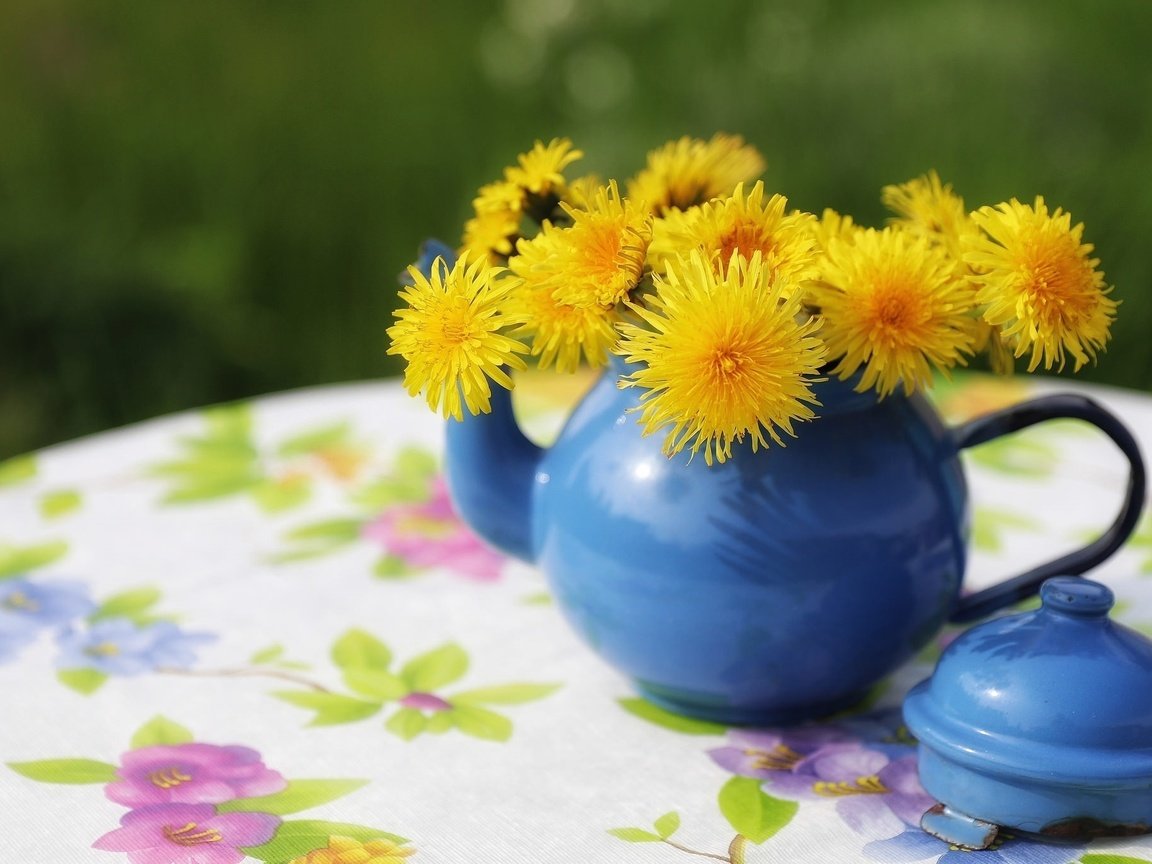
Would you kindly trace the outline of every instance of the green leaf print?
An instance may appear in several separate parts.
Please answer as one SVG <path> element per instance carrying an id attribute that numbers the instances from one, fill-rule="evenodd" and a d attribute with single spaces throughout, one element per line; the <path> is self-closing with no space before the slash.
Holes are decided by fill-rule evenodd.
<path id="1" fill-rule="evenodd" d="M 63 517 L 77 511 L 82 505 L 82 496 L 79 491 L 72 489 L 63 489 L 46 492 L 39 499 L 39 510 L 42 517 L 46 519 L 54 519 Z"/>
<path id="2" fill-rule="evenodd" d="M 69 549 L 66 541 L 50 541 L 28 546 L 12 546 L 0 543 L 0 579 L 22 575 L 30 571 L 54 562 L 65 555 Z"/>
<path id="3" fill-rule="evenodd" d="M 193 503 L 245 494 L 267 514 L 279 514 L 299 507 L 312 498 L 317 472 L 345 481 L 354 475 L 363 459 L 362 449 L 350 443 L 350 428 L 347 423 L 330 424 L 291 436 L 278 445 L 262 451 L 256 440 L 250 411 L 247 405 L 237 404 L 208 410 L 203 416 L 205 429 L 201 435 L 179 437 L 180 456 L 152 467 L 151 474 L 168 479 L 170 486 L 162 500 L 169 504 Z M 298 553 L 294 558 L 309 557 Z"/>
<path id="4" fill-rule="evenodd" d="M 280 479 L 267 479 L 253 486 L 251 493 L 255 502 L 266 513 L 273 514 L 292 509 L 307 502 L 312 496 L 311 483 L 305 475 Z"/>
<path id="5" fill-rule="evenodd" d="M 334 663 L 343 669 L 356 668 L 373 669 L 383 671 L 387 670 L 392 660 L 392 652 L 384 643 L 364 630 L 351 628 L 334 643 L 331 654 Z"/>
<path id="6" fill-rule="evenodd" d="M 1004 544 L 1004 532 L 1013 530 L 1031 532 L 1039 531 L 1041 526 L 1038 521 L 1020 513 L 989 507 L 975 507 L 972 530 L 972 541 L 975 548 L 988 552 L 1000 552 Z"/>
<path id="7" fill-rule="evenodd" d="M 373 566 L 373 574 L 377 579 L 388 580 L 401 579 L 414 575 L 414 572 L 402 558 L 391 554 L 386 554 L 379 558 Z"/>
<path id="8" fill-rule="evenodd" d="M 507 741 L 513 733 L 512 720 L 486 706 L 497 705 L 517 705 L 542 699 L 559 689 L 560 684 L 520 682 L 475 688 L 452 695 L 435 692 L 461 678 L 468 671 L 469 657 L 461 646 L 449 642 L 412 659 L 398 671 L 392 670 L 393 654 L 389 647 L 370 633 L 354 628 L 341 635 L 331 647 L 332 662 L 341 670 L 343 681 L 352 695 L 330 692 L 317 685 L 310 691 L 279 691 L 273 695 L 294 705 L 316 712 L 310 725 L 330 725 L 354 722 L 373 716 L 392 703 L 397 703 L 384 723 L 386 729 L 406 741 L 425 733 L 442 734 L 454 729 L 469 736 L 490 741 Z"/>
<path id="9" fill-rule="evenodd" d="M 654 826 L 658 834 L 661 839 L 667 839 L 673 835 L 680 827 L 680 817 L 677 812 L 672 811 L 663 815 L 654 821 Z"/>
<path id="10" fill-rule="evenodd" d="M 1079 859 L 1082 864 L 1152 864 L 1148 859 L 1109 854 L 1086 854 Z"/>
<path id="11" fill-rule="evenodd" d="M 137 748 L 162 745 L 177 745 L 194 741 L 194 736 L 187 728 L 161 715 L 157 715 L 137 730 L 131 739 L 131 745 L 133 749 Z"/>
<path id="12" fill-rule="evenodd" d="M 242 851 L 249 856 L 273 864 L 281 864 L 326 846 L 330 837 L 335 836 L 349 837 L 362 843 L 377 839 L 385 839 L 398 844 L 408 843 L 406 838 L 365 826 L 355 824 L 312 820 L 294 820 L 281 823 L 274 837 L 266 843 L 259 846 L 243 847 Z"/>
<path id="13" fill-rule="evenodd" d="M 736 832 L 746 837 L 752 842 L 758 844 L 770 838 L 791 821 L 798 810 L 797 802 L 778 799 L 768 795 L 761 788 L 761 781 L 755 778 L 733 777 L 722 788 L 718 797 L 718 803 L 722 813 Z"/>
<path id="14" fill-rule="evenodd" d="M 465 734 L 479 739 L 502 742 L 509 740 L 513 732 L 513 724 L 508 718 L 490 710 L 473 705 L 462 705 L 453 708 L 451 712 L 452 721 L 456 728 Z"/>
<path id="15" fill-rule="evenodd" d="M 286 533 L 285 540 L 293 547 L 269 556 L 269 562 L 279 564 L 305 560 L 324 556 L 356 542 L 360 536 L 366 520 L 359 518 L 337 518 L 301 525 Z"/>
<path id="16" fill-rule="evenodd" d="M 408 694 L 410 690 L 402 679 L 386 671 L 364 667 L 346 668 L 343 678 L 348 687 L 356 693 L 381 702 L 394 701 Z"/>
<path id="17" fill-rule="evenodd" d="M 543 698 L 556 691 L 562 685 L 556 684 L 511 684 L 505 685 L 473 689 L 455 694 L 451 697 L 454 704 L 489 704 L 506 705 L 521 704 Z"/>
<path id="18" fill-rule="evenodd" d="M 644 842 L 661 842 L 664 838 L 659 835 L 643 829 L 631 827 L 609 829 L 607 833 L 620 839 L 629 842 L 637 843 Z"/>
<path id="19" fill-rule="evenodd" d="M 103 686 L 108 679 L 107 675 L 95 669 L 85 668 L 59 670 L 56 674 L 57 680 L 62 684 L 83 695 L 90 695 Z"/>
<path id="20" fill-rule="evenodd" d="M 302 811 L 343 797 L 365 786 L 370 781 L 353 779 L 303 779 L 289 781 L 286 788 L 272 795 L 231 800 L 217 805 L 219 812 L 263 812 L 282 816 Z"/>
<path id="21" fill-rule="evenodd" d="M 347 421 L 342 421 L 334 424 L 307 431 L 287 439 L 280 443 L 278 450 L 279 455 L 286 457 L 305 455 L 347 443 L 351 440 L 351 427 Z"/>
<path id="22" fill-rule="evenodd" d="M 36 456 L 32 454 L 25 454 L 0 461 L 0 488 L 17 485 L 35 477 L 38 470 Z"/>
<path id="23" fill-rule="evenodd" d="M 375 514 L 389 505 L 403 503 L 417 503 L 427 499 L 430 483 L 437 470 L 436 458 L 428 451 L 422 448 L 408 447 L 399 452 L 389 472 L 357 490 L 352 496 L 353 504 Z"/>
<path id="24" fill-rule="evenodd" d="M 411 741 L 425 731 L 429 720 L 419 711 L 412 708 L 402 708 L 386 720 L 385 728 L 405 741 Z"/>
<path id="25" fill-rule="evenodd" d="M 104 601 L 96 611 L 89 616 L 89 620 L 93 622 L 110 618 L 126 618 L 140 623 L 141 619 L 146 619 L 150 617 L 146 613 L 161 599 L 162 593 L 157 588 L 146 587 L 116 594 Z"/>
<path id="26" fill-rule="evenodd" d="M 625 710 L 637 717 L 655 725 L 678 732 L 691 735 L 724 735 L 727 731 L 727 727 L 717 723 L 682 716 L 668 711 L 642 698 L 632 697 L 617 699 L 618 704 Z"/>
<path id="27" fill-rule="evenodd" d="M 370 702 L 352 697 L 334 693 L 299 691 L 276 691 L 271 694 L 293 705 L 315 711 L 315 715 L 309 725 L 314 726 L 336 725 L 355 722 L 368 718 L 379 712 L 383 705 L 379 702 Z"/>
<path id="28" fill-rule="evenodd" d="M 459 645 L 448 643 L 411 660 L 401 669 L 400 676 L 413 691 L 430 692 L 457 680 L 465 675 L 469 664 L 468 655 Z"/>
<path id="29" fill-rule="evenodd" d="M 1039 480 L 1051 476 L 1059 462 L 1060 451 L 1056 446 L 1032 433 L 1024 432 L 1000 437 L 963 453 L 974 464 L 992 471 L 1016 477 Z"/>
<path id="30" fill-rule="evenodd" d="M 100 761 L 82 758 L 65 758 L 9 763 L 11 769 L 28 778 L 40 782 L 64 784 L 103 784 L 113 782 L 117 777 L 117 766 Z"/>
<path id="31" fill-rule="evenodd" d="M 284 654 L 285 649 L 282 644 L 277 643 L 258 650 L 251 655 L 249 662 L 255 665 L 270 664 L 279 660 Z"/>
<path id="32" fill-rule="evenodd" d="M 679 814 L 673 810 L 657 818 L 653 824 L 655 832 L 635 827 L 625 827 L 609 829 L 607 833 L 627 842 L 638 843 L 667 841 L 679 829 L 681 822 Z M 685 851 L 690 851 L 684 847 L 676 846 Z"/>

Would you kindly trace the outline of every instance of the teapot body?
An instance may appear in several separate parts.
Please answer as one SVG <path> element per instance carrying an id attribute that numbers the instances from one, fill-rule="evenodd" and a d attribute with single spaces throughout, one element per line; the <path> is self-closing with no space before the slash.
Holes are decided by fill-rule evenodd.
<path id="1" fill-rule="evenodd" d="M 638 404 L 634 389 L 619 389 L 612 373 L 604 375 L 575 410 L 556 443 L 541 454 L 531 490 L 531 548 L 564 615 L 595 651 L 634 681 L 649 700 L 678 712 L 731 724 L 798 722 L 851 706 L 936 634 L 955 605 L 966 563 L 967 489 L 954 442 L 924 398 L 855 393 L 849 383 L 831 380 L 816 385 L 820 417 L 799 427 L 797 439 L 756 452 L 741 444 L 726 463 L 710 465 L 685 453 L 669 458 L 661 453 L 662 435 L 643 436 L 633 411 Z"/>

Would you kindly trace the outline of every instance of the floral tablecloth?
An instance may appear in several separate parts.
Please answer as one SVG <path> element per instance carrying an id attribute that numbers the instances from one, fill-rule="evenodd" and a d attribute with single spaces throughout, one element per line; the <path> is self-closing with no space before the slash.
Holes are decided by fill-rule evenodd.
<path id="1" fill-rule="evenodd" d="M 39 863 L 131 861 L 140 864 L 222 864 L 244 860 L 341 864 L 405 862 L 607 862 L 673 864 L 702 858 L 729 862 L 982 861 L 1108 864 L 1152 859 L 1148 840 L 1051 847 L 1011 837 L 984 854 L 952 850 L 915 827 L 929 800 L 916 782 L 915 746 L 899 720 L 900 695 L 928 672 L 948 633 L 888 682 L 868 709 L 818 726 L 795 729 L 731 729 L 669 715 L 640 699 L 567 630 L 538 572 L 484 548 L 453 516 L 439 472 L 440 421 L 389 382 L 301 391 L 152 421 L 0 464 L 0 860 Z M 1124 461 L 1103 437 L 1080 424 L 1059 422 L 1026 431 L 967 453 L 975 516 L 970 583 L 983 585 L 1083 542 L 1118 509 Z M 1152 522 L 1146 516 L 1133 540 L 1096 574 L 1119 595 L 1118 618 L 1152 632 Z M 935 392 L 942 412 L 953 421 L 1066 383 L 967 376 Z M 553 431 L 582 379 L 529 378 L 517 393 L 520 410 L 540 438 Z M 1152 452 L 1152 398 L 1098 388 L 1089 391 L 1123 417 Z"/>

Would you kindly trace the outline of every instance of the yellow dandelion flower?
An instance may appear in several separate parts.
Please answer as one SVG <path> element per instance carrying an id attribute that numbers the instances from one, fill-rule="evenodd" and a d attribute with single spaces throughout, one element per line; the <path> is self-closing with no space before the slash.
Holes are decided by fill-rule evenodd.
<path id="1" fill-rule="evenodd" d="M 1004 336 L 1001 327 L 993 325 L 982 319 L 976 321 L 976 334 L 973 350 L 976 354 L 986 352 L 991 369 L 994 373 L 1002 375 L 1010 375 L 1014 371 L 1015 359 L 1012 347 Z"/>
<path id="2" fill-rule="evenodd" d="M 588 209 L 596 194 L 605 184 L 598 175 L 590 174 L 577 178 L 569 183 L 564 192 L 563 201 L 573 209 Z"/>
<path id="3" fill-rule="evenodd" d="M 709 141 L 684 137 L 648 153 L 646 166 L 627 184 L 630 199 L 645 202 L 654 213 L 663 214 L 672 208 L 685 209 L 731 193 L 738 183 L 752 181 L 762 173 L 766 166 L 763 158 L 755 148 L 745 144 L 743 138 L 718 133 Z"/>
<path id="4" fill-rule="evenodd" d="M 820 218 L 814 227 L 815 238 L 818 246 L 822 249 L 826 249 L 832 244 L 833 240 L 843 243 L 849 243 L 853 242 L 857 233 L 863 229 L 856 225 L 850 215 L 840 213 L 830 208 L 825 208 Z"/>
<path id="5" fill-rule="evenodd" d="M 477 214 L 489 212 L 498 212 L 508 214 L 517 214 L 524 208 L 524 191 L 519 185 L 506 181 L 495 181 L 480 188 L 473 202 L 474 209 Z"/>
<path id="6" fill-rule="evenodd" d="M 621 197 L 615 181 L 611 181 L 608 186 L 598 189 L 584 210 L 564 207 L 573 224 L 556 235 L 560 253 L 550 264 L 553 290 L 559 302 L 574 306 L 596 306 L 611 308 L 625 298 L 640 283 L 652 231 L 651 218 L 647 212 Z"/>
<path id="7" fill-rule="evenodd" d="M 518 165 L 504 169 L 505 180 L 518 186 L 535 196 L 544 196 L 563 190 L 565 182 L 563 171 L 571 163 L 583 157 L 582 151 L 572 149 L 572 142 L 566 138 L 556 138 L 545 145 L 540 141 L 535 142 L 531 150 L 518 156 Z"/>
<path id="8" fill-rule="evenodd" d="M 927 174 L 901 184 L 884 186 L 881 196 L 882 203 L 897 216 L 889 220 L 889 223 L 940 244 L 959 260 L 962 237 L 974 230 L 962 198 L 953 192 L 951 184 L 944 184 L 933 169 Z"/>
<path id="9" fill-rule="evenodd" d="M 813 335 L 815 321 L 798 322 L 799 304 L 772 277 L 759 252 L 748 262 L 736 256 L 721 274 L 697 251 L 689 258 L 671 262 L 665 277 L 657 277 L 650 310 L 632 305 L 642 324 L 620 324 L 622 339 L 617 353 L 645 366 L 626 378 L 626 386 L 642 387 L 640 420 L 646 435 L 671 426 L 663 442 L 664 452 L 670 456 L 688 447 L 693 455 L 703 448 L 706 463 L 729 459 L 733 444 L 749 437 L 753 451 L 771 441 L 782 445 L 781 432 L 794 436 L 793 422 L 813 418 L 816 401 L 808 383 L 826 359 L 823 343 Z"/>
<path id="10" fill-rule="evenodd" d="M 542 369 L 554 365 L 559 372 L 576 371 L 583 357 L 593 367 L 606 365 L 609 351 L 616 341 L 615 323 L 619 318 L 614 308 L 595 304 L 576 306 L 556 299 L 556 265 L 568 252 L 564 239 L 566 232 L 545 223 L 541 233 L 531 240 L 521 240 L 516 255 L 508 262 L 515 279 L 504 311 L 521 322 L 514 335 L 531 339 L 530 351 Z"/>
<path id="11" fill-rule="evenodd" d="M 514 242 L 519 233 L 520 217 L 516 212 L 500 210 L 481 211 L 473 218 L 466 222 L 459 255 L 477 259 L 482 258 L 489 264 L 494 266 L 502 264 L 512 252 Z"/>
<path id="12" fill-rule="evenodd" d="M 423 392 L 430 407 L 446 416 L 462 420 L 462 401 L 472 415 L 490 411 L 490 379 L 510 390 L 513 384 L 504 367 L 523 369 L 527 366 L 519 355 L 527 350 L 522 344 L 500 332 L 506 325 L 518 322 L 498 313 L 511 285 L 495 277 L 502 271 L 488 266 L 482 257 L 472 260 L 464 255 L 449 271 L 442 258 L 434 262 L 429 278 L 413 266 L 408 269 L 414 283 L 399 294 L 406 306 L 393 313 L 398 322 L 388 329 L 391 345 L 387 353 L 401 355 L 407 362 L 403 385 L 413 397 Z"/>
<path id="13" fill-rule="evenodd" d="M 1066 352 L 1072 355 L 1077 371 L 1105 346 L 1117 305 L 1111 298 L 1097 259 L 1089 258 L 1094 246 L 1081 242 L 1083 224 L 1071 225 L 1071 215 L 1058 208 L 1050 215 L 1042 197 L 1037 197 L 1032 207 L 1013 199 L 996 207 L 982 207 L 971 216 L 983 233 L 969 239 L 964 260 L 974 268 L 978 303 L 985 305 L 984 320 L 1002 328 L 1003 336 L 1013 345 L 1016 358 L 1030 353 L 1028 371 L 1034 371 L 1042 362 L 1046 369 L 1063 366 Z"/>
<path id="14" fill-rule="evenodd" d="M 965 363 L 964 353 L 971 354 L 976 336 L 972 291 L 957 277 L 945 252 L 922 238 L 888 228 L 880 231 L 869 229 L 857 233 L 854 243 L 830 242 L 821 280 L 811 286 L 813 299 L 819 305 L 823 322 L 821 333 L 831 356 L 839 359 L 833 371 L 846 379 L 863 369 L 857 390 L 876 389 L 882 397 L 900 386 L 909 394 L 931 382 L 933 367 L 946 372 L 952 366 Z"/>
<path id="15" fill-rule="evenodd" d="M 413 847 L 401 845 L 384 838 L 363 842 L 344 836 L 334 835 L 329 837 L 328 845 L 295 858 L 288 864 L 409 864 L 409 858 L 417 852 Z"/>
<path id="16" fill-rule="evenodd" d="M 799 212 L 786 213 L 787 199 L 776 193 L 765 203 L 763 183 L 758 181 L 746 196 L 743 183 L 738 184 L 731 197 L 717 199 L 687 211 L 672 211 L 659 221 L 660 229 L 654 229 L 653 242 L 649 250 L 649 260 L 654 272 L 663 272 L 668 260 L 677 255 L 687 257 L 695 248 L 711 259 L 718 271 L 726 267 L 735 252 L 748 260 L 758 251 L 771 278 L 795 283 L 814 275 L 815 249 L 814 216 Z"/>

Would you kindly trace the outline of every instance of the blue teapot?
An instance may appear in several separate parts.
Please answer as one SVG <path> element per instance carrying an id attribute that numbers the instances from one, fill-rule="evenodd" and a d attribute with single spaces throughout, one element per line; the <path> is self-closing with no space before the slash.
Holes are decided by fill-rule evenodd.
<path id="1" fill-rule="evenodd" d="M 922 648 L 947 621 L 971 621 L 1035 593 L 1048 576 L 1083 573 L 1116 551 L 1139 519 L 1146 476 L 1136 441 L 1119 420 L 1091 399 L 1078 395 L 1047 395 L 949 430 L 921 395 L 878 397 L 832 377 L 814 386 L 821 414 L 783 448 L 736 447 L 730 461 L 716 465 L 661 453 L 662 435 L 643 436 L 636 419 L 638 389 L 616 386 L 628 367 L 616 359 L 572 413 L 554 446 L 541 450 L 517 426 L 507 391 L 494 392 L 491 413 L 448 423 L 445 466 L 451 497 L 461 517 L 489 544 L 541 568 L 565 617 L 595 651 L 632 680 L 645 698 L 672 711 L 733 725 L 791 723 L 828 715 L 863 700 L 873 686 Z M 991 588 L 961 597 L 969 523 L 968 493 L 958 454 L 963 449 L 1052 418 L 1076 418 L 1096 425 L 1118 445 L 1131 465 L 1125 501 L 1113 525 L 1088 546 Z"/>

